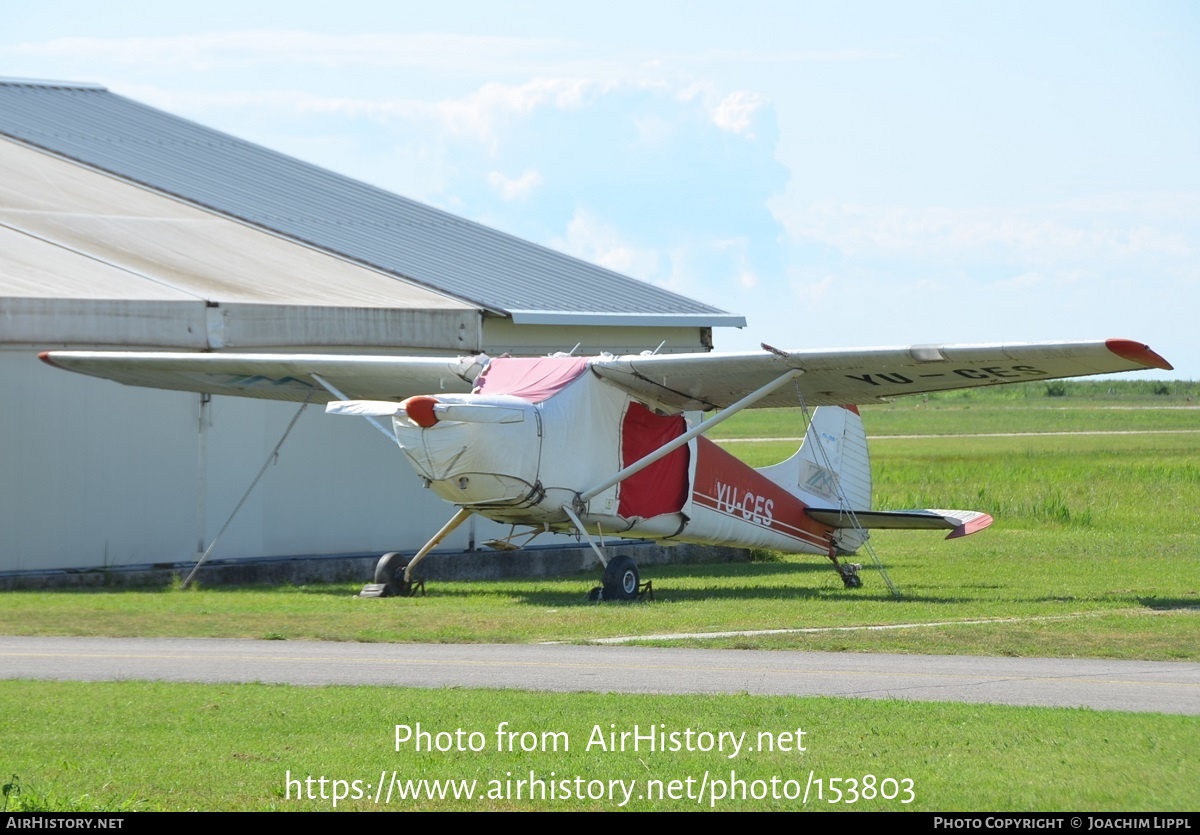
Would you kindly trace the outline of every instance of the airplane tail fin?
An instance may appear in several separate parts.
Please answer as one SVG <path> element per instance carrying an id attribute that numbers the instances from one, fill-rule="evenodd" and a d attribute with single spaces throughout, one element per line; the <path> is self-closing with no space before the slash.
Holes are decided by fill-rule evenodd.
<path id="1" fill-rule="evenodd" d="M 804 440 L 798 451 L 784 462 L 758 470 L 760 474 L 787 490 L 810 507 L 832 508 L 840 512 L 844 524 L 833 525 L 839 529 L 834 538 L 839 551 L 853 554 L 866 540 L 869 534 L 853 523 L 854 515 L 845 511 L 865 512 L 872 508 L 872 487 L 869 454 L 861 416 L 854 406 L 827 406 L 814 409 Z"/>
<path id="2" fill-rule="evenodd" d="M 852 407 L 821 407 L 814 410 L 805 438 L 799 450 L 785 462 L 757 470 L 760 474 L 787 490 L 806 504 L 809 516 L 838 530 L 833 540 L 841 553 L 854 553 L 869 538 L 866 529 L 943 529 L 951 531 L 946 538 L 957 538 L 987 528 L 993 521 L 990 515 L 978 511 L 938 510 L 873 511 L 870 462 L 862 420 L 856 408 Z"/>
<path id="3" fill-rule="evenodd" d="M 846 507 L 857 512 L 871 509 L 871 477 L 869 457 L 861 416 L 855 407 L 826 406 L 814 409 L 803 444 L 792 457 L 779 464 L 759 469 L 759 473 L 812 507 Z"/>

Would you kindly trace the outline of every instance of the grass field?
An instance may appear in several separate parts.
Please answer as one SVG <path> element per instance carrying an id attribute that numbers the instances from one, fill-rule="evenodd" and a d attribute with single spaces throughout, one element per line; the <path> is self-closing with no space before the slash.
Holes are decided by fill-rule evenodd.
<path id="1" fill-rule="evenodd" d="M 1128 381 L 1060 381 L 1053 383 L 1033 383 L 940 393 L 861 408 L 868 438 L 898 434 L 940 435 L 1082 431 L 1200 430 L 1200 383 L 1163 383 Z M 789 437 L 803 436 L 800 414 L 796 409 L 762 409 L 745 411 L 715 428 L 709 435 L 715 439 Z M 1047 396 L 1049 387 L 1064 392 L 1058 396 Z"/>
<path id="2" fill-rule="evenodd" d="M 360 782 L 358 800 L 347 785 L 337 809 L 610 809 L 1040 810 L 1195 810 L 1200 772 L 1200 725 L 1195 718 L 996 706 L 748 696 L 679 697 L 371 688 L 295 688 L 259 685 L 218 686 L 122 682 L 103 684 L 0 682 L 0 707 L 7 718 L 0 761 L 6 783 L 16 775 L 23 792 L 9 805 L 33 810 L 332 809 L 333 784 L 326 784 L 327 799 L 297 799 L 301 780 L 308 776 Z M 735 758 L 724 752 L 587 750 L 594 731 L 631 730 L 634 723 L 676 731 L 747 733 L 747 744 Z M 475 781 L 476 798 L 375 801 L 374 786 L 394 772 L 399 780 Z M 431 731 L 479 731 L 478 751 L 416 752 L 411 742 L 396 750 L 395 724 Z M 546 782 L 603 782 L 604 796 L 597 799 L 518 799 L 516 783 L 532 773 Z M 517 731 L 536 731 L 538 751 L 498 752 L 495 731 L 502 721 Z M 863 781 L 869 775 L 892 796 L 852 799 L 850 783 L 840 782 L 841 799 L 831 790 L 830 779 Z M 762 731 L 790 750 L 758 750 Z M 632 796 L 623 806 L 624 789 L 606 795 L 611 780 L 621 780 Z M 746 799 L 728 793 L 735 779 L 746 781 Z M 821 799 L 808 780 L 823 780 Z M 567 735 L 542 742 L 542 732 Z M 796 796 L 809 787 L 809 803 Z"/>
<path id="3" fill-rule="evenodd" d="M 0 613 L 0 634 L 228 636 L 373 641 L 571 641 L 670 633 L 917 623 L 942 624 L 894 631 L 803 633 L 687 641 L 708 646 L 1189 660 L 1200 658 L 1200 433 L 1200 412 L 1189 406 L 1190 384 L 1091 383 L 1050 397 L 1043 386 L 992 390 L 863 409 L 869 434 L 937 434 L 961 437 L 878 439 L 872 445 L 877 501 L 880 507 L 959 507 L 984 509 L 998 518 L 992 529 L 960 541 L 944 542 L 934 533 L 877 532 L 872 542 L 903 597 L 894 601 L 874 569 L 864 569 L 865 588 L 848 592 L 822 559 L 767 555 L 751 565 L 652 567 L 656 602 L 595 606 L 582 600 L 594 578 L 435 584 L 425 599 L 357 600 L 350 586 L 178 590 L 7 592 Z M 668 780 L 737 774 L 758 780 L 877 776 L 913 779 L 914 802 L 823 803 L 830 809 L 1195 810 L 1200 782 L 1200 719 L 1086 711 L 744 696 L 676 698 L 343 688 L 0 682 L 0 706 L 5 715 L 0 777 L 22 789 L 9 808 L 202 809 L 330 808 L 329 802 L 287 800 L 284 773 L 373 781 L 394 768 L 411 778 L 495 780 L 529 772 L 614 779 Z M 394 723 L 415 722 L 489 730 L 501 721 L 539 729 L 561 729 L 582 742 L 593 724 L 644 722 L 683 727 L 779 732 L 802 723 L 813 732 L 808 752 L 729 760 L 716 755 L 520 754 L 397 754 L 388 744 Z M 763 411 L 721 427 L 726 439 L 802 435 L 794 412 Z M 531 803 L 503 797 L 480 801 L 427 801 L 402 808 L 615 808 L 610 800 Z M 794 452 L 794 442 L 731 442 L 727 448 L 758 466 Z M 1137 432 L 1139 434 L 979 437 L 978 433 L 1027 432 Z M 694 800 L 631 801 L 629 808 L 697 808 Z M 749 800 L 718 808 L 799 808 L 797 801 Z M 377 808 L 361 800 L 338 808 Z"/>

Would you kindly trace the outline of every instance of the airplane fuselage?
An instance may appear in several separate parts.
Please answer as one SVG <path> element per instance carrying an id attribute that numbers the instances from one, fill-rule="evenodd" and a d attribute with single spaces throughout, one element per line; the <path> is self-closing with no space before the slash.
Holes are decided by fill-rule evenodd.
<path id="1" fill-rule="evenodd" d="M 435 398 L 439 403 L 473 405 L 482 416 L 490 408 L 505 421 L 443 420 L 421 427 L 405 415 L 392 418 L 395 434 L 410 463 L 432 491 L 447 501 L 498 522 L 563 531 L 574 529 L 566 508 L 573 508 L 589 532 L 613 536 L 780 550 L 795 553 L 827 554 L 833 530 L 805 515 L 806 503 L 702 436 L 666 458 L 583 503 L 578 497 L 666 439 L 681 433 L 686 425 L 682 416 L 658 415 L 603 381 L 588 378 L 575 383 L 583 397 L 567 398 L 567 392 L 536 403 L 511 395 L 446 395 Z M 630 439 L 648 426 L 649 436 L 640 446 Z"/>

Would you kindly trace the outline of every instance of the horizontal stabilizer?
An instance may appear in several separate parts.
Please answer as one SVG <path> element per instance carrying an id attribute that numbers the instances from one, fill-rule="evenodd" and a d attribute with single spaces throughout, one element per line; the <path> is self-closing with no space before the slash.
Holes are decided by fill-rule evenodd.
<path id="1" fill-rule="evenodd" d="M 855 511 L 852 516 L 848 511 L 835 508 L 809 508 L 805 511 L 817 521 L 835 528 L 894 529 L 922 530 L 927 529 L 950 529 L 947 539 L 961 537 L 983 530 L 992 524 L 993 518 L 988 514 L 976 511 L 936 509 L 893 511 Z"/>

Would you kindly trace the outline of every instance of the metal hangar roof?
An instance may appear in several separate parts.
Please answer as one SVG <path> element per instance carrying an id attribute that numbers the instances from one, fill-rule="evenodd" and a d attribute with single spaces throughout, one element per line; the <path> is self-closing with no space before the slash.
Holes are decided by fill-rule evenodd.
<path id="1" fill-rule="evenodd" d="M 744 318 L 515 237 L 119 96 L 98 85 L 0 78 L 0 134 L 400 278 L 524 324 L 588 324 L 692 327 L 745 326 Z"/>
<path id="2" fill-rule="evenodd" d="M 480 314 L 475 306 L 382 272 L 0 136 L 0 344 L 75 344 L 165 347 L 200 350 L 346 346 L 360 348 L 478 351 Z"/>

